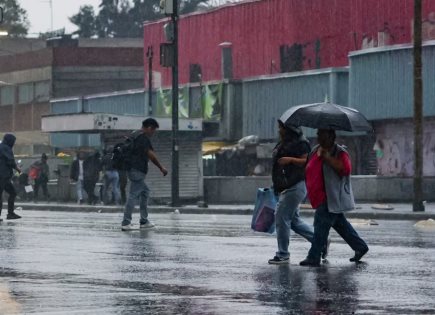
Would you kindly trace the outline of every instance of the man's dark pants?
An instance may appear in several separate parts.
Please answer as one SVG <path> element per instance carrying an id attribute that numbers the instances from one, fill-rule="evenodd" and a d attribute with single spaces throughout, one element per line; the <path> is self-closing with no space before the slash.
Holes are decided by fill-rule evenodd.
<path id="1" fill-rule="evenodd" d="M 88 196 L 88 203 L 91 204 L 95 204 L 98 200 L 98 196 L 95 195 L 95 187 L 97 182 L 94 180 L 92 180 L 84 179 L 84 189 L 86 192 Z"/>
<path id="2" fill-rule="evenodd" d="M 37 199 L 39 191 L 39 188 L 42 187 L 44 197 L 47 199 L 49 198 L 48 187 L 47 188 L 48 180 L 44 179 L 36 179 L 35 181 L 34 198 Z"/>
<path id="3" fill-rule="evenodd" d="M 0 196 L 1 200 L 0 209 L 0 213 L 1 213 L 3 201 L 2 194 L 3 196 L 3 191 L 7 192 L 9 196 L 8 199 L 8 213 L 13 213 L 14 211 L 14 204 L 16 196 L 17 195 L 14 187 L 9 179 L 0 179 Z"/>
<path id="4" fill-rule="evenodd" d="M 362 252 L 366 251 L 368 247 L 364 240 L 361 238 L 352 226 L 347 220 L 343 213 L 332 213 L 328 211 L 327 204 L 324 204 L 317 208 L 314 218 L 314 236 L 311 248 L 308 254 L 308 258 L 318 261 L 320 260 L 322 250 L 326 244 L 330 228 L 332 227 L 354 251 Z"/>

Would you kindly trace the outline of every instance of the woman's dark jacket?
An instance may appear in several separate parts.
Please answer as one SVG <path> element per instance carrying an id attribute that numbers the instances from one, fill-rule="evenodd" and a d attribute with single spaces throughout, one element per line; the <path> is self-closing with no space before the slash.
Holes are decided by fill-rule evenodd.
<path id="1" fill-rule="evenodd" d="M 273 157 L 272 180 L 275 193 L 279 194 L 283 191 L 290 188 L 301 181 L 305 180 L 305 166 L 299 166 L 292 163 L 292 164 L 282 166 L 278 164 L 278 160 L 283 157 L 294 157 L 298 158 L 310 152 L 310 146 L 308 140 L 302 136 L 297 139 L 288 140 L 279 142 L 274 149 L 273 153 Z"/>

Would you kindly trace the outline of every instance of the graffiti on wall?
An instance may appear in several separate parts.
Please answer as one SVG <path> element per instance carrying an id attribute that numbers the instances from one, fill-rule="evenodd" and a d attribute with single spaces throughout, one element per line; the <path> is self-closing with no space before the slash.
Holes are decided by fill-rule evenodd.
<path id="1" fill-rule="evenodd" d="M 402 124 L 391 124 L 376 128 L 377 138 L 373 148 L 376 154 L 378 169 L 378 175 L 389 176 L 413 176 L 414 172 L 413 142 L 413 127 L 411 123 L 406 123 Z M 435 176 L 435 122 L 425 124 L 425 131 L 423 139 L 424 144 L 423 148 L 423 170 L 424 176 Z"/>
<path id="2" fill-rule="evenodd" d="M 361 48 L 364 49 L 379 47 L 395 44 L 396 40 L 397 39 L 405 35 L 405 27 L 394 27 L 389 25 L 388 22 L 384 22 L 383 27 L 378 30 L 377 34 L 372 35 L 368 34 L 363 34 L 362 39 Z M 435 40 L 435 12 L 431 12 L 423 19 L 422 26 L 422 35 L 423 41 Z M 413 34 L 413 20 L 411 20 L 411 29 L 411 34 Z"/>
<path id="3" fill-rule="evenodd" d="M 317 39 L 312 42 L 300 43 L 296 43 L 289 45 L 284 44 L 279 47 L 280 57 L 280 72 L 284 73 L 287 72 L 303 71 L 305 69 L 312 69 L 313 67 L 317 69 L 321 68 L 321 43 L 320 39 Z M 275 65 L 274 61 L 272 59 L 271 64 L 271 74 Z"/>
<path id="4" fill-rule="evenodd" d="M 424 41 L 433 40 L 435 39 L 435 12 L 431 12 L 426 19 L 423 20 L 422 27 L 422 37 Z"/>

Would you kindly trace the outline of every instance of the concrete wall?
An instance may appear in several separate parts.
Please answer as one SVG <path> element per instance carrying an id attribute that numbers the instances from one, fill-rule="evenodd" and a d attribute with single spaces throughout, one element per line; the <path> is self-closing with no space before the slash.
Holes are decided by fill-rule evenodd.
<path id="1" fill-rule="evenodd" d="M 413 120 L 409 119 L 404 120 L 375 122 L 376 138 L 376 142 L 374 146 L 376 153 L 378 170 L 376 174 L 386 176 L 413 176 L 414 172 L 414 125 Z M 426 118 L 424 121 L 423 144 L 423 172 L 424 176 L 435 176 L 435 118 Z"/>
<path id="2" fill-rule="evenodd" d="M 256 193 L 258 187 L 271 187 L 271 178 L 268 176 L 260 176 L 258 177 L 204 177 L 205 201 L 211 204 L 254 204 Z M 352 176 L 353 191 L 357 202 L 411 202 L 413 194 L 413 180 L 410 176 L 406 178 L 394 177 L 362 176 Z M 424 183 L 424 196 L 427 201 L 434 201 L 435 181 L 435 177 L 426 177 Z"/>

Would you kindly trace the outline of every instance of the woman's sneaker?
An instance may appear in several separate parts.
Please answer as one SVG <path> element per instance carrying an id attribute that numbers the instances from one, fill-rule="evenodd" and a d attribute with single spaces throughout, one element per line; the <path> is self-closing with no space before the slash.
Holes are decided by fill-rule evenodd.
<path id="1" fill-rule="evenodd" d="M 268 262 L 270 264 L 281 265 L 288 264 L 289 262 L 289 258 L 284 258 L 276 256 L 275 255 L 273 259 L 269 259 Z"/>
<path id="2" fill-rule="evenodd" d="M 140 229 L 150 229 L 155 227 L 155 226 L 152 222 L 148 221 L 144 224 L 140 224 Z"/>
<path id="3" fill-rule="evenodd" d="M 127 231 L 134 230 L 134 226 L 131 224 L 127 224 L 129 225 L 122 225 L 121 228 L 122 231 Z"/>

